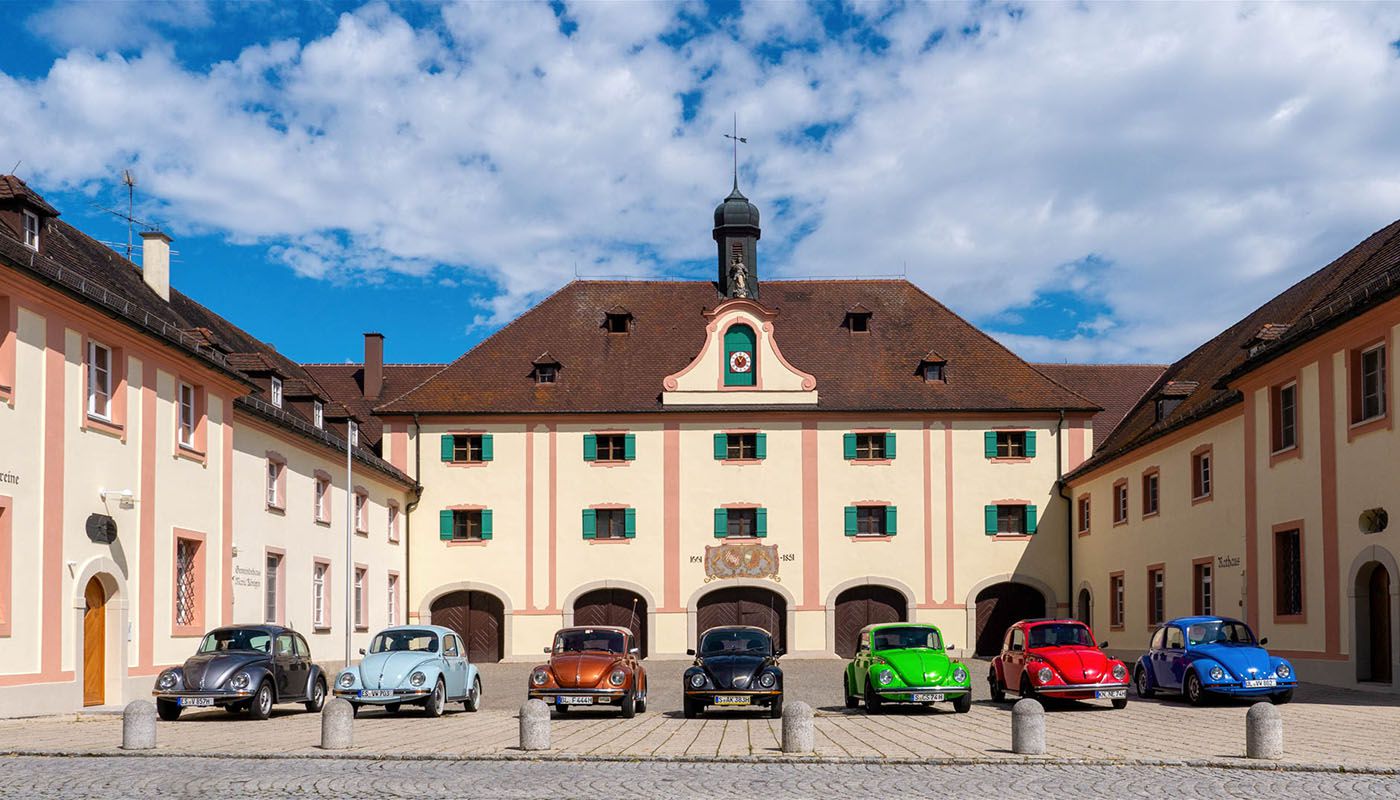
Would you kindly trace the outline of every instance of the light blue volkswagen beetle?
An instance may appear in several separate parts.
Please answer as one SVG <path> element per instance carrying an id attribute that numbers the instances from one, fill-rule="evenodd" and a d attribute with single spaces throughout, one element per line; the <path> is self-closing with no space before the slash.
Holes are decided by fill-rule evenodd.
<path id="1" fill-rule="evenodd" d="M 473 712 L 479 709 L 482 696 L 482 683 L 476 666 L 468 662 L 463 641 L 455 631 L 440 626 L 423 625 L 391 627 L 378 632 L 373 638 L 369 649 L 359 651 L 364 657 L 358 665 L 349 666 L 340 672 L 334 683 L 334 694 L 351 702 L 357 714 L 363 705 L 380 706 L 395 714 L 405 704 L 421 705 L 429 716 L 440 717 L 449 702 L 463 702 L 466 711 Z"/>

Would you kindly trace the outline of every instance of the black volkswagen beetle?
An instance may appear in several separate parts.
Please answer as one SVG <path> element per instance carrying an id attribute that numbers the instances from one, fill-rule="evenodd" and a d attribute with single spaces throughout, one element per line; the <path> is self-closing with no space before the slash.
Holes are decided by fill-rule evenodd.
<path id="1" fill-rule="evenodd" d="M 321 668 L 311 661 L 309 648 L 304 638 L 293 630 L 273 625 L 249 625 L 217 628 L 204 636 L 195 655 L 186 660 L 182 666 L 165 670 L 157 677 L 154 692 L 159 718 L 168 721 L 177 720 L 185 708 L 223 707 L 232 713 L 247 712 L 252 719 L 268 719 L 275 703 L 302 702 L 308 711 L 320 712 L 326 698 L 327 682 Z"/>
<path id="2" fill-rule="evenodd" d="M 695 662 L 683 675 L 684 702 L 683 709 L 685 718 L 695 718 L 709 706 L 732 708 L 767 707 L 770 717 L 781 718 L 783 703 L 783 676 L 777 662 L 783 651 L 775 649 L 771 635 L 764 629 L 747 626 L 726 626 L 709 629 L 700 636 L 698 650 L 687 650 L 688 655 L 695 656 Z"/>

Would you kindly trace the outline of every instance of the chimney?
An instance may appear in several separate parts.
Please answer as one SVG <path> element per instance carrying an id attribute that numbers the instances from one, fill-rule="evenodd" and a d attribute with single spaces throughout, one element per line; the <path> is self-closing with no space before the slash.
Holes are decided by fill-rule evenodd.
<path id="1" fill-rule="evenodd" d="M 142 273 L 144 281 L 165 301 L 169 302 L 170 284 L 170 237 L 161 231 L 140 231 L 142 242 Z"/>
<path id="2" fill-rule="evenodd" d="M 384 336 L 379 333 L 364 333 L 363 393 L 366 399 L 376 399 L 381 395 L 383 387 L 383 358 Z"/>

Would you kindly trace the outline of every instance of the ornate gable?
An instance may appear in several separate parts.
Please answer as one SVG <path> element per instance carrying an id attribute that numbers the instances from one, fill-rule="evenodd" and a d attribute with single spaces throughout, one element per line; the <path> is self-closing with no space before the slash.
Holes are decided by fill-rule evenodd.
<path id="1" fill-rule="evenodd" d="M 814 405 L 818 402 L 815 377 L 796 368 L 783 357 L 776 340 L 774 321 L 779 314 L 748 298 L 732 298 L 706 312 L 706 339 L 701 351 L 685 368 L 664 378 L 662 400 L 666 406 L 707 405 Z"/>

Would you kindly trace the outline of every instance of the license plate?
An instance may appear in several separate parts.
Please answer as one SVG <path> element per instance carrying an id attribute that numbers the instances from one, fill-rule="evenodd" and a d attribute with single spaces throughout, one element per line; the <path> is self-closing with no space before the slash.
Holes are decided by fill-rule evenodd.
<path id="1" fill-rule="evenodd" d="M 749 705 L 750 701 L 749 697 L 740 695 L 719 695 L 714 697 L 713 704 L 719 706 L 730 706 Z"/>
<path id="2" fill-rule="evenodd" d="M 1113 690 L 1104 690 L 1095 692 L 1096 699 L 1127 699 L 1127 689 L 1115 689 Z"/>
<path id="3" fill-rule="evenodd" d="M 360 690 L 358 694 L 360 698 L 370 699 L 381 698 L 390 698 L 395 696 L 394 690 Z"/>
<path id="4" fill-rule="evenodd" d="M 214 698 L 194 697 L 183 697 L 178 699 L 180 707 L 212 707 L 214 704 Z"/>
<path id="5" fill-rule="evenodd" d="M 942 702 L 946 696 L 942 693 L 915 693 L 910 696 L 911 702 Z"/>
<path id="6" fill-rule="evenodd" d="M 1245 688 L 1269 688 L 1277 686 L 1276 679 L 1271 678 L 1267 679 L 1246 680 L 1242 683 Z"/>
<path id="7" fill-rule="evenodd" d="M 594 698 L 590 696 L 558 696 L 556 699 L 558 705 L 592 705 L 594 702 Z"/>

